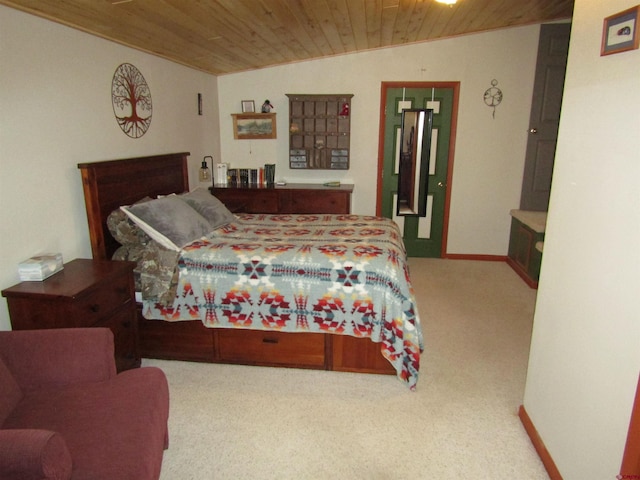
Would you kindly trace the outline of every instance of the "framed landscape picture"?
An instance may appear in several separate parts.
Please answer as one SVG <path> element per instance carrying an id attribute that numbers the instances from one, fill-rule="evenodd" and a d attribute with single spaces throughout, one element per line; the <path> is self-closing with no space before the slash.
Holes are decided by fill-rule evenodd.
<path id="1" fill-rule="evenodd" d="M 242 114 L 232 114 L 233 120 L 233 125 L 234 139 L 275 139 L 277 134 L 276 129 L 276 113 L 244 113 Z"/>

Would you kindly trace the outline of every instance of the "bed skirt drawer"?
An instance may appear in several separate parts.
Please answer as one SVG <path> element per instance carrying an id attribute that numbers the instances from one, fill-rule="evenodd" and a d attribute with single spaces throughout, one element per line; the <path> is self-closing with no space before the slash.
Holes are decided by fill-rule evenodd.
<path id="1" fill-rule="evenodd" d="M 154 358 L 187 361 L 215 362 L 214 350 L 214 329 L 205 327 L 200 320 L 171 322 L 145 319 L 142 315 L 141 306 L 138 305 L 140 349 L 141 356 L 145 358 Z"/>
<path id="2" fill-rule="evenodd" d="M 293 333 L 247 330 L 216 329 L 218 361 L 255 365 L 287 366 L 302 368 L 325 368 L 325 339 L 326 335 L 313 333 Z"/>

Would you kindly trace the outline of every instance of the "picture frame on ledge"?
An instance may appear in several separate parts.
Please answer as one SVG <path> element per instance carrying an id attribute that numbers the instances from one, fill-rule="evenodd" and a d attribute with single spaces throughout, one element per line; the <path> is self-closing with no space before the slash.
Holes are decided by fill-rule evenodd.
<path id="1" fill-rule="evenodd" d="M 607 17 L 604 19 L 601 50 L 601 56 L 609 55 L 639 48 L 638 20 L 640 9 L 640 5 L 631 8 Z"/>
<path id="2" fill-rule="evenodd" d="M 276 113 L 244 113 L 242 114 L 232 114 L 234 139 L 273 139 L 277 138 L 276 121 Z"/>
<path id="3" fill-rule="evenodd" d="M 255 104 L 254 100 L 242 100 L 241 105 L 242 109 L 242 113 L 254 113 L 255 111 Z"/>

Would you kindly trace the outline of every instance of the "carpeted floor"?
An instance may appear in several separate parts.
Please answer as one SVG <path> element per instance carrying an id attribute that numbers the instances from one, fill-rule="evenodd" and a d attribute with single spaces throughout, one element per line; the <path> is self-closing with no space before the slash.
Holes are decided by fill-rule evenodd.
<path id="1" fill-rule="evenodd" d="M 253 479 L 364 479 L 368 480 L 423 479 L 443 480 L 454 479 L 549 479 L 516 414 L 522 401 L 535 299 L 535 293 L 505 263 L 411 258 L 411 276 L 417 295 L 426 344 L 416 393 L 410 391 L 393 376 L 164 361 L 144 359 L 143 365 L 157 365 L 167 373 L 171 393 L 170 446 L 164 455 L 161 480 Z"/>

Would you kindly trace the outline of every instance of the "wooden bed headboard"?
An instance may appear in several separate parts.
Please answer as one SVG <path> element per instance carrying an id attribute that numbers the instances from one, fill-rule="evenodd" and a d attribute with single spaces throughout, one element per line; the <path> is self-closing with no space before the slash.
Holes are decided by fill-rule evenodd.
<path id="1" fill-rule="evenodd" d="M 98 162 L 77 164 L 81 172 L 93 259 L 110 259 L 119 246 L 108 230 L 106 222 L 110 213 L 122 205 L 129 205 L 147 196 L 154 198 L 160 195 L 185 192 L 189 190 L 187 158 L 190 152 L 167 154 Z"/>

